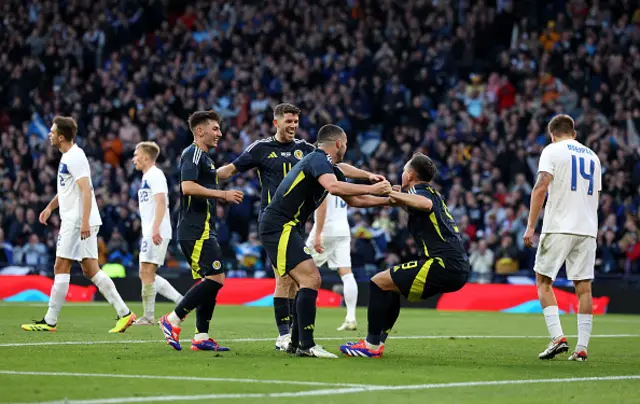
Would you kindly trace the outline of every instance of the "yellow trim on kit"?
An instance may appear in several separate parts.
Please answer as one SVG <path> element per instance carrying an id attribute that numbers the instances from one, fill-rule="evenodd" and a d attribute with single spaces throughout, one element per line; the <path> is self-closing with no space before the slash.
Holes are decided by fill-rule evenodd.
<path id="1" fill-rule="evenodd" d="M 434 261 L 434 258 L 428 258 L 424 265 L 423 265 L 414 279 L 409 292 L 407 299 L 412 302 L 416 302 L 420 301 L 426 285 L 426 281 L 430 268 Z"/>
<path id="2" fill-rule="evenodd" d="M 304 204 L 304 201 L 299 207 L 295 215 L 293 220 L 284 224 L 282 232 L 278 243 L 277 254 L 276 272 L 277 272 L 279 276 L 284 276 L 286 273 L 286 265 L 287 249 L 290 236 L 292 228 L 299 223 L 299 217 L 301 209 Z"/>
<path id="3" fill-rule="evenodd" d="M 210 218 L 211 216 L 209 207 L 209 203 L 210 202 L 206 201 L 207 207 L 207 213 L 203 232 L 201 236 L 195 243 L 193 251 L 191 255 L 191 265 L 192 275 L 193 279 L 197 279 L 202 278 L 198 272 L 200 269 L 199 262 L 203 247 L 204 241 L 209 239 L 210 233 Z"/>
<path id="4" fill-rule="evenodd" d="M 268 198 L 268 203 L 271 203 L 271 198 L 270 191 L 268 188 L 267 192 L 268 190 L 268 196 L 267 194 Z"/>
<path id="5" fill-rule="evenodd" d="M 262 183 L 260 170 L 258 168 L 257 173 L 260 185 L 262 188 Z"/>
<path id="6" fill-rule="evenodd" d="M 284 197 L 286 197 L 294 188 L 296 186 L 305 178 L 305 175 L 303 171 L 300 171 L 300 172 L 294 180 L 292 184 L 283 196 Z"/>
<path id="7" fill-rule="evenodd" d="M 444 241 L 444 237 L 443 236 L 436 217 L 435 212 L 432 211 L 429 216 L 430 219 L 436 231 L 440 238 Z"/>

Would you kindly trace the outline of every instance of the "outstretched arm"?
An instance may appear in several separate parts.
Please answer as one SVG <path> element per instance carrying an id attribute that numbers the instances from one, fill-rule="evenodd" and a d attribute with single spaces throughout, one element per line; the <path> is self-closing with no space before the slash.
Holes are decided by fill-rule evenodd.
<path id="1" fill-rule="evenodd" d="M 347 178 L 353 179 L 368 180 L 371 182 L 379 182 L 385 180 L 384 176 L 371 173 L 365 170 L 360 169 L 348 164 L 344 163 L 339 163 L 337 165 Z"/>
<path id="2" fill-rule="evenodd" d="M 390 204 L 389 198 L 385 197 L 381 197 L 366 195 L 361 195 L 359 196 L 342 197 L 349 206 L 360 208 L 376 207 L 389 206 Z"/>
<path id="3" fill-rule="evenodd" d="M 391 191 L 391 186 L 386 180 L 373 185 L 352 184 L 347 182 L 339 181 L 335 175 L 336 174 L 323 174 L 317 178 L 321 185 L 331 194 L 342 197 L 373 194 L 386 195 Z"/>
<path id="4" fill-rule="evenodd" d="M 181 188 L 184 195 L 190 196 L 221 199 L 237 204 L 242 203 L 243 195 L 242 191 L 232 190 L 226 191 L 224 190 L 210 189 L 203 186 L 194 181 L 181 181 Z"/>
<path id="5" fill-rule="evenodd" d="M 531 196 L 528 223 L 527 228 L 523 237 L 525 246 L 532 247 L 533 243 L 532 239 L 537 221 L 545 199 L 548 189 L 553 177 L 550 173 L 541 170 L 538 175 L 538 179 L 532 191 Z"/>
<path id="6" fill-rule="evenodd" d="M 433 207 L 433 202 L 428 198 L 424 196 L 417 194 L 413 194 L 396 191 L 392 191 L 389 197 L 391 203 L 419 210 L 426 211 L 431 211 Z"/>
<path id="7" fill-rule="evenodd" d="M 226 180 L 232 177 L 239 172 L 236 167 L 233 163 L 232 163 L 226 165 L 221 167 L 216 171 L 219 179 L 222 180 Z"/>

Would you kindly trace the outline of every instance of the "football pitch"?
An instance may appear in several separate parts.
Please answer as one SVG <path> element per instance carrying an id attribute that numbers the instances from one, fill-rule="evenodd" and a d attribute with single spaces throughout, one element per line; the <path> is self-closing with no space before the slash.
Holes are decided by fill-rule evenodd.
<path id="1" fill-rule="evenodd" d="M 211 335 L 233 351 L 224 353 L 196 352 L 188 350 L 195 319 L 187 318 L 182 333 L 183 351 L 177 353 L 165 344 L 158 327 L 132 327 L 122 334 L 107 334 L 115 322 L 114 310 L 106 304 L 68 304 L 64 307 L 56 333 L 28 333 L 20 329 L 20 324 L 42 318 L 47 305 L 0 303 L 0 403 L 56 402 L 93 404 L 170 402 L 298 403 L 517 403 L 640 403 L 640 317 L 612 315 L 595 317 L 588 363 L 568 362 L 566 353 L 550 361 L 540 361 L 536 356 L 549 343 L 542 315 L 490 313 L 458 313 L 419 309 L 403 309 L 395 329 L 388 341 L 384 358 L 378 359 L 340 357 L 336 360 L 292 357 L 274 350 L 275 330 L 272 308 L 218 306 L 212 322 Z M 366 310 L 358 310 L 359 332 L 335 332 L 344 315 L 343 309 L 319 309 L 316 327 L 317 342 L 336 354 L 341 343 L 362 338 L 366 332 Z M 576 345 L 576 317 L 564 314 L 561 319 L 571 347 Z M 167 304 L 158 304 L 156 314 L 163 314 L 172 308 Z M 130 307 L 141 315 L 141 304 L 133 303 Z"/>

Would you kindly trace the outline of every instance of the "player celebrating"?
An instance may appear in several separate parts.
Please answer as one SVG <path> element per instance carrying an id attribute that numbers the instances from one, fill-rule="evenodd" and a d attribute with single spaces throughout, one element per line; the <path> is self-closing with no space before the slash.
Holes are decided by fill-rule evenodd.
<path id="1" fill-rule="evenodd" d="M 164 278 L 156 274 L 157 268 L 164 264 L 166 254 L 172 235 L 168 202 L 168 188 L 165 174 L 154 164 L 160 152 L 159 146 L 154 142 L 140 142 L 136 147 L 133 160 L 136 169 L 143 172 L 142 184 L 138 192 L 139 206 L 142 225 L 142 238 L 139 258 L 140 276 L 142 283 L 142 300 L 144 311 L 144 315 L 136 321 L 133 325 L 155 325 L 155 304 L 156 292 L 177 304 L 182 299 L 182 295 Z"/>
<path id="2" fill-rule="evenodd" d="M 591 150 L 577 141 L 573 118 L 566 115 L 558 115 L 549 122 L 548 129 L 552 142 L 543 150 L 539 161 L 538 178 L 531 195 L 530 210 L 527 229 L 523 237 L 526 246 L 531 247 L 535 227 L 547 193 L 548 197 L 544 215 L 542 231 L 534 266 L 539 297 L 547 327 L 552 340 L 546 349 L 538 355 L 540 359 L 551 359 L 560 353 L 567 352 L 569 347 L 561 327 L 557 303 L 552 286 L 562 264 L 566 262 L 567 278 L 573 281 L 579 302 L 578 323 L 578 339 L 575 351 L 570 355 L 569 360 L 587 361 L 587 350 L 592 328 L 592 303 L 591 284 L 594 274 L 598 225 L 597 209 L 601 184 L 601 166 L 598 156 Z"/>
<path id="3" fill-rule="evenodd" d="M 240 172 L 244 172 L 256 167 L 262 189 L 261 198 L 260 216 L 271 201 L 279 185 L 287 174 L 302 158 L 315 150 L 314 146 L 303 140 L 294 138 L 299 124 L 299 117 L 301 110 L 292 104 L 284 103 L 276 106 L 274 110 L 274 125 L 276 129 L 275 136 L 259 140 L 253 143 L 232 163 L 222 167 L 218 171 L 219 178 L 225 180 Z M 290 327 L 292 320 L 296 291 L 297 287 L 290 277 L 275 276 L 276 284 L 274 294 L 274 313 L 279 334 L 275 346 L 277 350 L 286 351 L 291 341 Z M 384 177 L 369 173 L 346 164 L 342 163 L 338 165 L 348 178 L 357 179 L 366 179 L 372 182 L 383 181 Z"/>
<path id="4" fill-rule="evenodd" d="M 336 330 L 341 331 L 357 329 L 356 316 L 356 307 L 358 295 L 358 287 L 354 276 L 351 270 L 350 249 L 351 241 L 350 230 L 347 215 L 347 203 L 339 197 L 329 194 L 314 213 L 314 224 L 306 244 L 314 260 L 315 264 L 319 267 L 327 263 L 330 269 L 338 271 L 343 283 L 343 293 L 347 311 L 344 323 Z"/>
<path id="5" fill-rule="evenodd" d="M 371 279 L 368 312 L 368 333 L 366 340 L 342 345 L 339 350 L 348 356 L 373 357 L 381 357 L 384 351 L 384 343 L 399 315 L 400 309 L 400 295 L 404 296 L 410 301 L 419 301 L 438 294 L 457 291 L 466 284 L 470 271 L 469 262 L 456 224 L 440 194 L 430 186 L 436 171 L 435 163 L 427 156 L 417 152 L 405 166 L 402 176 L 402 188 L 408 192 L 393 191 L 389 196 L 389 203 L 406 208 L 409 214 L 408 229 L 416 244 L 422 247 L 423 256 L 411 261 L 393 267 L 377 274 Z"/>
<path id="6" fill-rule="evenodd" d="M 111 278 L 100 269 L 97 259 L 98 255 L 97 234 L 102 223 L 94 194 L 89 163 L 85 154 L 75 143 L 77 124 L 73 118 L 58 116 L 54 119 L 49 135 L 51 145 L 59 149 L 62 154 L 58 169 L 57 194 L 41 213 L 39 219 L 42 224 L 46 224 L 53 210 L 59 207 L 61 223 L 57 244 L 54 268 L 54 282 L 51 289 L 48 310 L 43 319 L 32 324 L 24 324 L 21 328 L 27 331 L 56 331 L 58 317 L 67 295 L 70 281 L 70 272 L 73 261 L 80 262 L 83 274 L 93 282 L 105 298 L 116 310 L 118 317 L 117 324 L 108 332 L 124 332 L 137 317 L 131 312 L 119 294 Z"/>
<path id="7" fill-rule="evenodd" d="M 235 190 L 223 191 L 218 189 L 218 181 L 214 164 L 208 153 L 209 149 L 216 147 L 222 134 L 220 129 L 221 117 L 214 111 L 197 111 L 189 117 L 188 122 L 195 141 L 182 152 L 180 165 L 181 181 L 181 203 L 178 227 L 178 241 L 183 252 L 189 261 L 194 279 L 205 278 L 189 290 L 171 313 L 161 318 L 160 327 L 168 344 L 177 351 L 182 349 L 179 340 L 181 330 L 180 325 L 189 312 L 196 308 L 196 333 L 192 341 L 191 350 L 199 350 L 228 351 L 230 348 L 222 347 L 209 336 L 209 323 L 212 317 L 218 292 L 222 288 L 225 277 L 221 261 L 222 253 L 216 237 L 214 221 L 217 199 L 239 204 L 243 198 L 243 193 Z"/>
<path id="8" fill-rule="evenodd" d="M 337 356 L 316 345 L 313 338 L 316 313 L 316 301 L 321 281 L 319 272 L 304 244 L 303 227 L 310 215 L 324 199 L 328 192 L 342 197 L 352 206 L 367 207 L 384 205 L 388 203 L 387 199 L 363 195 L 370 194 L 388 194 L 392 189 L 387 180 L 373 185 L 346 184 L 344 175 L 335 164 L 341 162 L 346 151 L 347 136 L 340 127 L 333 125 L 326 125 L 318 131 L 318 149 L 308 155 L 289 172 L 277 189 L 271 202 L 264 211 L 259 227 L 261 241 L 270 259 L 275 265 L 277 275 L 281 277 L 288 273 L 300 288 L 297 293 L 291 347 L 296 347 L 296 355 L 325 358 L 336 358 Z"/>

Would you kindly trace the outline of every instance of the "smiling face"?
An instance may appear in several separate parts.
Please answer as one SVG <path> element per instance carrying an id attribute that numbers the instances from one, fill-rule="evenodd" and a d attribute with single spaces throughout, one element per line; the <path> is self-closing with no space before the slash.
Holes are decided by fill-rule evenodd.
<path id="1" fill-rule="evenodd" d="M 295 136 L 297 129 L 299 125 L 299 114 L 293 113 L 285 113 L 281 116 L 276 116 L 273 122 L 277 129 L 277 133 L 281 138 L 282 141 L 287 142 L 292 142 Z"/>
<path id="2" fill-rule="evenodd" d="M 196 136 L 210 149 L 217 147 L 219 140 L 222 136 L 220 125 L 217 121 L 210 120 L 203 122 L 196 127 Z"/>

